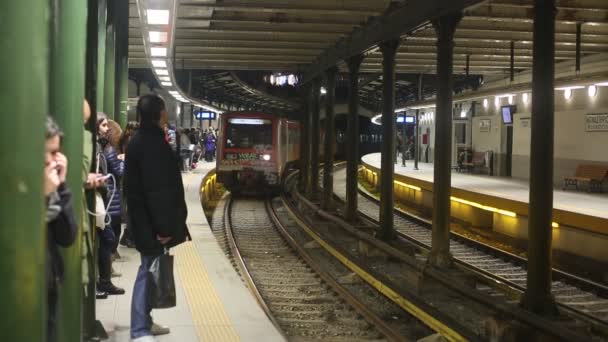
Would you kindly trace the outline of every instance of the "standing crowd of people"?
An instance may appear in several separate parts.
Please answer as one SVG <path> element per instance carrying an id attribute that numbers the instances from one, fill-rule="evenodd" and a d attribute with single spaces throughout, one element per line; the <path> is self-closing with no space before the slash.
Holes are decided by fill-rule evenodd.
<path id="1" fill-rule="evenodd" d="M 181 171 L 187 172 L 196 167 L 198 162 L 203 158 L 206 162 L 211 162 L 215 161 L 217 136 L 218 132 L 216 128 L 210 127 L 206 129 L 192 128 L 186 128 L 178 130 L 172 125 L 164 125 L 165 138 L 174 152 L 181 161 L 180 166 Z"/>
<path id="2" fill-rule="evenodd" d="M 98 113 L 95 125 L 97 136 L 95 156 L 93 150 L 91 132 L 85 131 L 83 164 L 84 191 L 95 198 L 95 205 L 87 206 L 85 216 L 91 215 L 92 220 L 85 220 L 84 231 L 90 222 L 95 228 L 99 243 L 97 254 L 98 278 L 96 282 L 96 298 L 103 299 L 111 295 L 123 295 L 126 291 L 112 283 L 112 277 L 122 276 L 112 268 L 113 261 L 120 258 L 118 251 L 119 243 L 130 248 L 136 248 L 142 258 L 134 287 L 131 308 L 131 339 L 139 342 L 154 341 L 154 335 L 170 333 L 169 329 L 154 323 L 151 316 L 149 268 L 153 261 L 172 247 L 184 242 L 189 236 L 186 225 L 187 212 L 181 175 L 178 151 L 184 148 L 184 144 L 201 146 L 198 151 L 215 151 L 215 133 L 211 128 L 203 134 L 197 130 L 181 132 L 181 137 L 166 127 L 168 116 L 164 101 L 157 95 L 145 95 L 139 98 L 137 109 L 140 122 L 129 122 L 123 131 L 118 123 L 110 119 L 103 113 Z M 68 189 L 66 182 L 68 159 L 61 153 L 63 132 L 51 117 L 47 117 L 44 176 L 44 191 L 47 210 L 46 220 L 48 233 L 47 237 L 48 341 L 55 341 L 56 310 L 59 294 L 58 290 L 63 278 L 63 261 L 60 252 L 60 247 L 67 247 L 74 243 L 79 227 L 73 211 L 71 191 L 83 191 L 83 189 Z M 85 100 L 83 111 L 85 128 L 90 118 L 90 108 Z M 189 159 L 186 166 L 190 167 L 197 161 Z M 204 149 L 200 144 L 201 140 L 205 142 Z"/>

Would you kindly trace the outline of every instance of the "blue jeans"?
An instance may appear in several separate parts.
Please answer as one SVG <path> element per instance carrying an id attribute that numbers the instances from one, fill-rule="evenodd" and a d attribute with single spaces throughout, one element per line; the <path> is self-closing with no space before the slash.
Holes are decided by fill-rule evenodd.
<path id="1" fill-rule="evenodd" d="M 152 334 L 150 330 L 152 325 L 152 318 L 150 314 L 152 309 L 148 297 L 149 297 L 150 275 L 148 270 L 153 261 L 158 256 L 150 255 L 141 255 L 141 262 L 135 283 L 132 297 L 131 312 L 131 323 L 130 334 L 133 339 L 145 336 L 151 336 Z"/>

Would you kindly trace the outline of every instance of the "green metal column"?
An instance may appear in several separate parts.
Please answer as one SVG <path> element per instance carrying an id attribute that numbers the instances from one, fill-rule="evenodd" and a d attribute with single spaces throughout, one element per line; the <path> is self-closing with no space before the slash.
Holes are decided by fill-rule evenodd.
<path id="1" fill-rule="evenodd" d="M 435 127 L 434 180 L 433 186 L 432 245 L 429 262 L 436 267 L 449 267 L 452 263 L 449 240 L 450 228 L 450 208 L 451 174 L 452 119 L 453 65 L 454 32 L 462 17 L 462 13 L 455 13 L 440 17 L 432 22 L 437 34 L 437 97 Z"/>
<path id="2" fill-rule="evenodd" d="M 333 204 L 333 171 L 334 155 L 335 129 L 334 116 L 335 94 L 336 75 L 338 71 L 337 67 L 332 67 L 326 71 L 326 85 L 327 89 L 325 105 L 325 128 L 324 151 L 324 159 L 323 196 L 322 207 L 327 210 L 331 208 Z"/>
<path id="3" fill-rule="evenodd" d="M 73 212 L 79 225 L 78 235 L 73 245 L 63 250 L 65 277 L 59 292 L 59 306 L 57 322 L 57 341 L 80 341 L 82 322 L 81 318 L 82 290 L 81 258 L 82 208 L 83 203 L 82 192 L 83 177 L 82 168 L 83 146 L 83 101 L 84 97 L 87 3 L 80 0 L 55 0 L 52 7 L 51 58 L 50 86 L 49 91 L 50 111 L 64 132 L 62 149 L 68 160 L 67 184 L 72 193 Z"/>
<path id="4" fill-rule="evenodd" d="M 319 190 L 319 154 L 320 132 L 319 112 L 320 108 L 319 100 L 321 79 L 314 79 L 312 87 L 311 108 L 311 119 L 310 123 L 311 131 L 311 165 L 310 169 L 311 175 L 310 182 L 311 194 L 312 198 L 317 198 Z"/>
<path id="5" fill-rule="evenodd" d="M 115 115 L 115 107 L 116 95 L 115 91 L 116 83 L 116 40 L 116 0 L 107 0 L 107 17 L 105 55 L 105 68 L 104 73 L 105 77 L 104 84 L 104 103 L 103 110 L 107 115 L 109 119 L 116 120 Z"/>
<path id="6" fill-rule="evenodd" d="M 123 128 L 126 127 L 128 119 L 127 107 L 128 103 L 128 41 L 129 19 L 129 2 L 124 0 L 114 0 L 115 4 L 116 31 L 116 81 L 115 114 L 115 119 Z"/>
<path id="7" fill-rule="evenodd" d="M 0 273 L 2 277 L 0 288 L 0 316 L 2 320 L 2 341 L 46 341 L 46 335 L 46 245 L 45 208 L 43 199 L 44 135 L 44 122 L 48 106 L 47 90 L 48 86 L 48 24 L 49 2 L 45 0 L 0 1 L 0 32 L 5 33 L 0 41 L 0 72 L 4 86 L 0 92 L 0 105 L 6 109 L 10 108 L 10 112 L 0 116 L 0 123 L 6 130 L 0 137 L 0 176 L 3 182 L 0 198 L 0 247 L 2 254 L 0 261 Z"/>
<path id="8" fill-rule="evenodd" d="M 106 36 L 107 14 L 107 0 L 97 0 L 98 8 L 98 24 L 97 57 L 97 80 L 96 103 L 96 111 L 104 112 L 105 81 L 106 52 Z"/>
<path id="9" fill-rule="evenodd" d="M 362 54 L 351 57 L 347 60 L 349 71 L 349 95 L 348 104 L 349 112 L 347 124 L 347 146 L 350 146 L 347 150 L 347 164 L 346 187 L 346 201 L 345 216 L 348 221 L 355 221 L 357 217 L 358 197 L 358 193 L 357 189 L 358 185 L 359 144 L 359 116 L 358 112 L 359 102 L 359 69 L 364 57 Z"/>
<path id="10" fill-rule="evenodd" d="M 378 237 L 384 240 L 391 240 L 396 238 L 394 226 L 394 171 L 395 149 L 395 139 L 396 121 L 394 115 L 395 83 L 395 55 L 400 42 L 399 40 L 389 40 L 379 44 L 383 57 L 383 94 L 382 117 L 382 129 L 383 139 L 381 149 L 380 199 L 380 211 L 379 213 L 381 230 L 378 233 Z"/>
<path id="11" fill-rule="evenodd" d="M 522 304 L 526 309 L 539 314 L 552 315 L 557 313 L 556 304 L 551 293 L 552 275 L 551 265 L 552 245 L 553 185 L 554 151 L 554 84 L 555 72 L 553 63 L 555 52 L 555 25 L 556 7 L 555 0 L 536 0 L 534 7 L 533 44 L 531 141 L 528 247 L 527 288 L 522 299 Z"/>

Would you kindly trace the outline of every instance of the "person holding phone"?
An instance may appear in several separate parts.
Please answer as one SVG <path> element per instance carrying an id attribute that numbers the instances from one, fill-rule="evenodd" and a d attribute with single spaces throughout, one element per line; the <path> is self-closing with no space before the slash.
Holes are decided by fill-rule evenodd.
<path id="1" fill-rule="evenodd" d="M 47 341 L 55 341 L 56 312 L 58 299 L 58 289 L 63 279 L 64 271 L 63 260 L 60 253 L 60 247 L 69 247 L 75 241 L 78 227 L 73 213 L 72 196 L 70 191 L 65 183 L 67 174 L 68 159 L 61 151 L 61 139 L 63 134 L 52 118 L 47 117 L 45 125 L 46 132 L 44 178 L 44 191 L 47 208 L 46 219 L 48 232 L 47 237 L 47 298 L 48 302 L 47 329 Z"/>

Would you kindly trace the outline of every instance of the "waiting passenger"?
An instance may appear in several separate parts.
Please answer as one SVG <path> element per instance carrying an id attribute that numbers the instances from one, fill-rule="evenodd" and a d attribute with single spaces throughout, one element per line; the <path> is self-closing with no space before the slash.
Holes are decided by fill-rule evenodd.
<path id="1" fill-rule="evenodd" d="M 47 341 L 55 341 L 55 329 L 59 286 L 63 279 L 64 271 L 63 261 L 58 247 L 69 247 L 75 240 L 78 228 L 73 211 L 71 194 L 65 183 L 67 174 L 68 159 L 60 152 L 62 133 L 52 118 L 47 117 L 46 124 L 45 162 L 44 171 L 44 191 L 47 208 L 46 218 L 47 228 L 47 295 L 48 305 L 47 328 Z"/>
<path id="2" fill-rule="evenodd" d="M 185 129 L 181 132 L 180 139 L 180 153 L 183 167 L 182 168 L 183 171 L 190 171 L 190 163 L 192 155 L 193 149 L 192 143 L 189 137 L 189 129 Z"/>
<path id="3" fill-rule="evenodd" d="M 150 95 L 141 96 L 136 107 L 140 118 L 140 128 L 130 142 L 126 159 L 126 168 L 124 189 L 128 204 L 128 213 L 133 239 L 141 257 L 141 261 L 134 287 L 131 308 L 131 338 L 137 342 L 154 341 L 152 335 L 168 333 L 169 329 L 153 324 L 150 314 L 152 309 L 149 300 L 150 282 L 149 269 L 153 261 L 167 249 L 185 241 L 188 233 L 186 225 L 187 211 L 182 180 L 177 161 L 170 147 L 165 141 L 161 123 L 166 122 L 168 115 L 164 101 L 157 95 Z"/>
<path id="4" fill-rule="evenodd" d="M 119 240 L 121 245 L 130 248 L 134 248 L 135 246 L 132 240 L 127 217 L 127 209 L 126 200 L 121 200 L 122 208 L 122 221 L 125 228 L 122 236 Z M 120 139 L 119 153 L 125 155 L 126 155 L 127 148 L 128 144 L 138 128 L 139 128 L 139 124 L 134 121 L 130 121 L 127 125 Z M 173 139 L 175 139 L 175 133 L 173 133 Z"/>
<path id="5" fill-rule="evenodd" d="M 99 280 L 96 288 L 100 291 L 112 295 L 120 295 L 125 293 L 124 289 L 117 287 L 111 282 L 112 270 L 112 254 L 115 250 L 117 245 L 117 238 L 114 230 L 112 226 L 112 222 L 115 218 L 120 222 L 120 203 L 111 203 L 112 196 L 118 196 L 119 188 L 115 182 L 108 180 L 108 188 L 104 198 L 104 203 L 107 209 L 110 222 L 102 227 L 97 226 L 97 233 L 100 241 L 98 254 Z M 120 172 L 121 176 L 123 170 L 116 170 L 121 167 L 114 164 L 111 168 L 109 161 L 106 157 L 108 153 L 105 149 L 108 144 L 107 136 L 110 130 L 108 121 L 104 113 L 97 113 L 97 119 L 98 141 L 97 156 L 98 166 L 100 174 L 107 175 Z"/>

